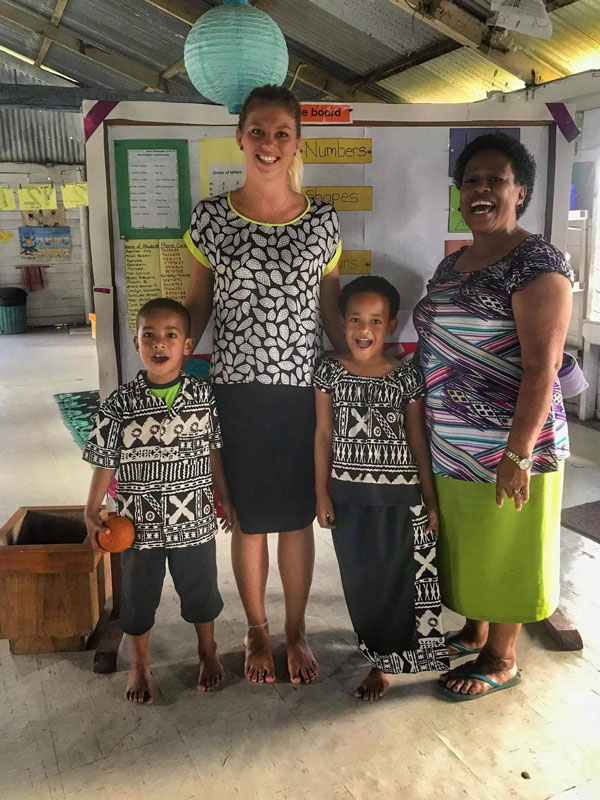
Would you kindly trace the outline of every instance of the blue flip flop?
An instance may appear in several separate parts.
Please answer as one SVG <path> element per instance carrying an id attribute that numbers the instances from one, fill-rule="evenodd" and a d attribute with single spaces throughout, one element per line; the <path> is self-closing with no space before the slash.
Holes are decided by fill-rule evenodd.
<path id="1" fill-rule="evenodd" d="M 499 683 L 487 676 L 475 673 L 465 672 L 460 673 L 461 677 L 476 679 L 488 684 L 491 688 L 485 691 L 474 694 L 464 694 L 460 692 L 455 692 L 451 689 L 447 687 L 446 682 L 439 679 L 437 682 L 438 691 L 447 699 L 456 702 L 472 700 L 506 689 L 516 686 L 521 682 L 521 673 L 517 671 L 514 677 L 503 683 Z"/>
<path id="2" fill-rule="evenodd" d="M 452 660 L 463 657 L 467 655 L 475 655 L 481 652 L 481 648 L 472 649 L 465 646 L 456 640 L 459 632 L 455 634 L 449 634 L 446 638 L 446 645 L 452 646 L 458 650 L 458 653 L 449 653 L 449 660 Z"/>

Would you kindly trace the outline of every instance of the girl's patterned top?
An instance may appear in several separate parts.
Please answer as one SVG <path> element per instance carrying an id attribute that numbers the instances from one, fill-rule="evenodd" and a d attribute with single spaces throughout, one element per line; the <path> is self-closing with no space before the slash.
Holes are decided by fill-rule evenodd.
<path id="1" fill-rule="evenodd" d="M 269 224 L 252 221 L 238 213 L 231 204 L 228 193 L 199 202 L 193 213 L 190 228 L 184 238 L 192 254 L 214 273 L 214 301 L 215 317 L 213 354 L 211 372 L 215 383 L 246 383 L 279 384 L 310 387 L 313 369 L 322 349 L 322 330 L 320 310 L 320 280 L 337 265 L 341 252 L 338 218 L 333 206 L 313 198 L 307 198 L 306 210 L 296 219 L 284 224 Z"/>
<path id="2" fill-rule="evenodd" d="M 409 448 L 404 427 L 404 406 L 424 395 L 424 380 L 420 369 L 412 363 L 402 364 L 383 377 L 365 377 L 352 374 L 333 356 L 326 355 L 320 360 L 313 377 L 313 383 L 318 389 L 331 395 L 333 408 L 333 453 L 332 478 L 343 481 L 388 485 L 418 484 L 419 480 L 416 462 Z"/>
<path id="3" fill-rule="evenodd" d="M 572 271 L 560 251 L 539 235 L 530 235 L 498 262 L 478 271 L 462 274 L 453 269 L 464 248 L 450 255 L 441 262 L 427 288 L 427 294 L 414 309 L 414 323 L 419 336 L 420 361 L 427 387 L 426 421 L 430 437 L 434 473 L 458 479 L 479 482 L 495 482 L 496 469 L 507 443 L 523 374 L 520 345 L 511 303 L 511 296 L 543 273 L 557 272 L 572 282 Z M 560 460 L 569 456 L 567 425 L 559 383 L 555 380 L 550 411 L 534 447 L 532 474 L 556 471 Z"/>

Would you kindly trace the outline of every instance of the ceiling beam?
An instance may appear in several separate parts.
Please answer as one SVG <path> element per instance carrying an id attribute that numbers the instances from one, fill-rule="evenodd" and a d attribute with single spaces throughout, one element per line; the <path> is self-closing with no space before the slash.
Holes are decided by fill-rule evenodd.
<path id="1" fill-rule="evenodd" d="M 68 1 L 69 0 L 57 0 L 54 12 L 49 23 L 55 27 L 58 27 Z M 45 36 L 35 61 L 35 66 L 40 66 L 42 63 L 46 55 L 51 44 L 51 40 L 46 37 Z"/>
<path id="2" fill-rule="evenodd" d="M 208 103 L 198 92 L 188 95 L 177 95 L 157 92 L 148 94 L 141 90 L 115 90 L 103 88 L 83 88 L 71 86 L 67 87 L 50 85 L 44 86 L 25 84 L 18 85 L 10 84 L 0 84 L 0 106 L 24 107 L 46 109 L 56 109 L 81 112 L 83 100 L 145 101 L 154 102 L 201 104 Z"/>
<path id="3" fill-rule="evenodd" d="M 447 39 L 443 41 L 425 49 L 393 61 L 384 66 L 373 71 L 362 77 L 353 86 L 360 87 L 371 84 L 376 84 L 383 80 L 394 76 L 408 69 L 425 63 L 433 59 L 446 54 L 462 47 L 457 41 Z"/>
<path id="4" fill-rule="evenodd" d="M 162 72 L 160 74 L 161 79 L 165 80 L 169 79 L 175 75 L 181 73 L 185 73 L 185 66 L 184 59 L 180 59 Z M 149 92 L 155 91 L 155 89 L 147 86 L 144 91 Z"/>
<path id="5" fill-rule="evenodd" d="M 51 86 L 69 87 L 73 88 L 74 84 L 73 82 L 77 83 L 76 79 L 68 80 L 64 78 L 45 68 L 35 66 L 32 59 L 27 56 L 22 55 L 12 51 L 14 55 L 0 50 L 0 60 L 3 64 L 13 68 L 16 71 L 34 78 L 36 82 Z M 25 84 L 20 84 L 17 78 L 15 78 L 15 85 L 22 86 Z M 1 87 L 7 84 L 0 84 Z"/>
<path id="6" fill-rule="evenodd" d="M 388 0 L 393 4 L 421 20 L 449 38 L 477 52 L 487 60 L 519 78 L 528 84 L 564 77 L 567 73 L 560 71 L 544 61 L 531 55 L 506 32 L 498 33 L 492 32 L 487 25 L 449 0 Z"/>
<path id="7" fill-rule="evenodd" d="M 63 27 L 54 27 L 44 18 L 11 5 L 4 0 L 0 0 L 0 18 L 7 20 L 29 31 L 50 39 L 52 44 L 56 44 L 93 62 L 139 82 L 156 91 L 178 94 L 186 93 L 186 88 L 163 79 L 159 72 L 146 67 L 127 57 L 105 51 L 83 40 Z"/>
<path id="8" fill-rule="evenodd" d="M 352 85 L 331 76 L 323 69 L 305 59 L 301 59 L 289 54 L 289 73 L 294 74 L 300 63 L 304 64 L 297 79 L 304 83 L 325 93 L 338 100 L 360 102 L 378 102 L 377 98 L 368 92 L 355 89 Z M 197 6 L 188 0 L 145 0 L 146 3 L 180 21 L 192 26 L 202 14 Z"/>
<path id="9" fill-rule="evenodd" d="M 546 11 L 549 13 L 559 10 L 568 6 L 578 1 L 576 0 L 546 0 Z"/>

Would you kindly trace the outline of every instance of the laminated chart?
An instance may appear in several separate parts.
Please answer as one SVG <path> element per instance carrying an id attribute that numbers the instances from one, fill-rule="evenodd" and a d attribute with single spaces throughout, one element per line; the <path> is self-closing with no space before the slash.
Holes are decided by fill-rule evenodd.
<path id="1" fill-rule="evenodd" d="M 144 239 L 140 240 L 126 240 L 125 245 L 125 259 L 127 302 L 129 333 L 136 333 L 136 319 L 139 309 L 149 300 L 159 297 L 169 297 L 180 302 L 184 300 L 189 283 L 191 266 L 191 256 L 183 240 L 159 240 Z"/>
<path id="2" fill-rule="evenodd" d="M 200 172 L 200 198 L 204 199 L 238 188 L 244 183 L 246 173 L 244 157 L 234 137 L 212 137 L 198 140 Z"/>
<path id="3" fill-rule="evenodd" d="M 117 206 L 120 236 L 126 240 L 143 239 L 174 238 L 181 237 L 189 224 L 191 212 L 188 147 L 188 140 L 120 140 L 115 143 L 115 165 L 117 192 Z"/>

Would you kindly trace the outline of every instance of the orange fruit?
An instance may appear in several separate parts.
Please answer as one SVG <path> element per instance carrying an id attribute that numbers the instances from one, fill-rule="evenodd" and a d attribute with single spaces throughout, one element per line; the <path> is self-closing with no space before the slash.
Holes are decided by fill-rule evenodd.
<path id="1" fill-rule="evenodd" d="M 104 521 L 104 525 L 109 529 L 109 533 L 100 532 L 98 535 L 98 542 L 103 549 L 110 552 L 119 553 L 129 548 L 133 542 L 134 538 L 134 527 L 132 523 L 128 518 L 121 516 L 109 516 Z"/>

